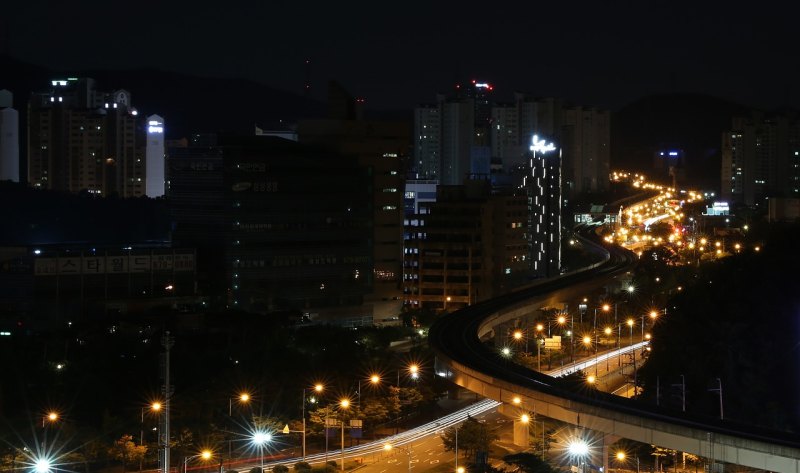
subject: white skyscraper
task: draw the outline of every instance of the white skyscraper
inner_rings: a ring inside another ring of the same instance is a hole
[[[0,91],[0,181],[6,180],[10,180],[14,182],[19,182],[19,121],[18,112],[13,107],[13,96],[11,92],[5,89]]]
[[[146,171],[146,195],[151,198],[162,197],[165,192],[165,152],[164,129],[164,119],[158,115],[151,115],[147,117]]]

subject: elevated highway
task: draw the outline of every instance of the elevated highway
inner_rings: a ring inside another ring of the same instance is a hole
[[[534,284],[522,290],[473,305],[441,317],[430,329],[429,340],[436,355],[436,372],[458,385],[483,396],[503,403],[508,412],[520,409],[570,424],[587,433],[601,433],[605,447],[620,437],[709,458],[711,463],[724,462],[774,472],[800,473],[800,438],[791,434],[713,418],[693,416],[590,389],[580,389],[561,380],[511,362],[483,342],[492,336],[496,327],[524,317],[543,307],[565,300],[565,293],[579,291],[584,293],[604,285],[631,269],[635,256],[629,251],[599,242],[586,240],[586,245],[594,245],[606,255],[604,261],[584,270]],[[595,458],[607,467],[608,453],[600,449]]]

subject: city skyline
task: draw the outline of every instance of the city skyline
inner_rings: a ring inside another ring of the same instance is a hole
[[[524,90],[542,96],[556,96],[597,107],[617,108],[646,95],[666,93],[709,94],[758,108],[799,107],[800,95],[791,81],[798,73],[790,27],[793,7],[758,10],[683,4],[625,5],[465,5],[453,12],[445,6],[408,3],[386,15],[375,6],[360,7],[319,6],[309,14],[296,4],[247,5],[236,1],[220,13],[212,7],[174,2],[156,7],[131,4],[117,16],[93,0],[79,6],[54,4],[43,7],[35,2],[7,5],[1,53],[57,70],[152,68],[210,77],[239,77],[300,94],[310,84],[312,97],[322,99],[327,80],[338,80],[371,107],[382,109],[408,108],[431,99],[431,91],[447,92],[456,82],[472,78],[491,81],[502,95]]]

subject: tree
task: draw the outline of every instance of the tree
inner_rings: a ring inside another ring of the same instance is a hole
[[[289,472],[289,468],[287,466],[283,465],[276,465],[276,466],[272,468],[273,473],[287,473]]]
[[[300,462],[296,462],[293,466],[293,468],[296,472],[301,473],[305,473],[309,472],[312,468],[311,464],[307,462],[301,461]]]
[[[552,466],[537,455],[525,452],[503,456],[503,461],[515,466],[524,473],[555,473],[559,470],[554,469]]]
[[[499,439],[496,429],[469,416],[468,418],[458,429],[458,439],[457,448],[466,456],[470,456],[479,451],[488,451],[491,443]],[[441,437],[446,451],[454,451],[456,447],[456,426],[445,430]]]
[[[123,435],[120,439],[116,440],[109,452],[112,457],[122,462],[123,472],[124,473],[128,464],[133,462],[137,462],[144,458],[147,450],[147,446],[141,445],[137,446],[132,440],[132,435]]]

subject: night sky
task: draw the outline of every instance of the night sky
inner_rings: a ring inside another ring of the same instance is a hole
[[[58,70],[150,67],[207,76],[241,77],[300,93],[310,70],[312,96],[323,99],[328,79],[336,79],[375,109],[406,108],[435,99],[436,92],[449,90],[456,80],[474,78],[494,83],[498,99],[510,98],[515,90],[613,109],[652,93],[703,93],[762,108],[788,106],[800,108],[797,7],[782,6],[777,2],[567,2],[494,1],[476,2],[356,2],[254,1],[195,2],[152,0],[55,1],[29,0],[3,4],[4,51],[19,59]]]

